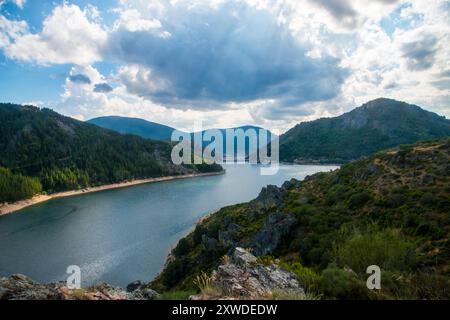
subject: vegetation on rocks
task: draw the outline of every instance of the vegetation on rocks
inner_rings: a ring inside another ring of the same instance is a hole
[[[293,180],[284,183],[282,187],[267,186],[254,201],[224,208],[200,222],[193,232],[179,242],[182,249],[176,248],[165,269],[150,286],[160,292],[183,290],[197,290],[193,280],[203,272],[210,276],[223,262],[223,256],[232,254],[236,247],[248,248],[263,263],[273,263],[294,274],[301,287],[305,289],[307,295],[329,299],[450,299],[450,245],[449,241],[450,221],[450,138],[437,141],[406,145],[379,153],[345,165],[336,171],[316,174],[301,181]],[[381,268],[381,290],[369,290],[366,286],[366,267],[374,264]]]

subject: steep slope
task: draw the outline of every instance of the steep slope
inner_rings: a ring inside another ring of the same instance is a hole
[[[382,152],[348,164],[333,172],[316,174],[301,181],[293,179],[284,183],[282,187],[266,186],[256,199],[250,202],[224,208],[200,221],[194,231],[179,242],[169,258],[164,270],[150,286],[158,291],[177,290],[193,290],[196,277],[200,275],[206,279],[231,254],[236,247],[249,248],[261,263],[271,264],[275,263],[296,274],[299,284],[307,290],[307,294],[326,298],[353,299],[413,298],[434,299],[450,297],[450,216],[450,138],[445,140],[406,146]],[[366,267],[377,264],[382,270],[382,289],[373,291],[366,289]]]
[[[340,163],[356,159],[374,152],[399,145],[440,138],[450,136],[450,121],[434,113],[424,110],[417,106],[389,99],[380,98],[335,118],[325,118],[298,124],[280,137],[280,160],[288,162],[336,162]]]
[[[0,167],[8,168],[15,174],[38,177],[43,186],[44,190],[50,192],[118,182],[131,179],[156,177],[170,175],[177,175],[202,171],[216,171],[221,170],[221,166],[195,165],[176,166],[172,163],[170,157],[172,145],[166,142],[155,141],[132,135],[124,135],[63,116],[49,109],[41,109],[31,106],[23,106],[11,104],[0,104]]]
[[[144,120],[145,119],[134,118],[115,116],[105,116],[88,120],[87,123],[94,124],[100,127],[116,131],[120,133],[127,134],[132,134],[151,139],[165,141],[170,141],[172,133],[175,129],[171,127],[157,123]]]

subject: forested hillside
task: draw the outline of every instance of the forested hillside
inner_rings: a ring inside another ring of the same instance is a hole
[[[344,163],[381,150],[397,146],[401,144],[408,144],[420,141],[436,139],[450,136],[450,120],[431,112],[424,110],[417,106],[390,99],[380,98],[367,103],[362,106],[340,116],[332,118],[324,118],[309,122],[300,123],[280,136],[280,161],[303,163]]]
[[[185,174],[206,171],[217,171],[222,169],[217,165],[190,165],[176,166],[170,161],[171,144],[142,138],[134,135],[124,135],[61,115],[49,109],[42,109],[32,106],[24,106],[12,104],[0,104],[0,166],[8,169],[13,173],[37,178],[45,191],[52,192],[118,182],[133,179]],[[10,200],[11,196],[1,195],[0,202]],[[0,179],[7,180],[10,174],[1,174]],[[11,182],[0,181],[0,186]]]
[[[258,259],[259,263],[270,265],[274,263],[296,275],[298,281],[310,297],[346,299],[450,299],[450,139],[405,146],[382,152],[345,165],[336,171],[316,174],[301,181],[293,179],[284,183],[282,187],[270,186],[263,189],[258,197],[253,201],[224,208],[208,217],[198,224],[193,232],[178,243],[164,270],[150,286],[161,292],[167,291],[179,295],[197,290],[198,276],[207,284],[212,271],[219,265],[228,263],[229,257],[236,247],[249,248]],[[381,290],[369,291],[366,286],[366,267],[377,264],[382,270]],[[216,295],[227,295],[218,288],[207,288]]]

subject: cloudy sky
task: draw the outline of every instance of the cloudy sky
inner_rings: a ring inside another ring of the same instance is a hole
[[[49,1],[27,0],[0,0],[0,100],[5,102],[28,103],[50,107],[61,113],[83,120],[102,115],[118,115],[139,117],[187,130],[192,128],[194,120],[203,120],[205,127],[224,127],[255,123],[281,133],[298,122],[326,116],[338,115],[374,98],[389,97],[417,104],[450,118],[450,0],[187,0]]]

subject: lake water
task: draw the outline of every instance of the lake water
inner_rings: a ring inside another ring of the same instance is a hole
[[[82,287],[102,281],[123,287],[136,279],[150,281],[162,268],[168,253],[178,240],[193,228],[199,218],[224,206],[248,201],[256,197],[263,186],[270,184],[281,185],[284,181],[294,177],[300,179],[319,171],[328,171],[337,167],[327,166],[281,165],[278,174],[271,176],[260,176],[260,167],[252,165],[228,165],[226,174],[217,176],[204,177],[147,184],[53,200],[24,209],[19,212],[0,217],[0,276],[7,276],[14,273],[23,273],[40,282],[60,281],[66,279],[65,271],[69,265],[79,265],[82,271]]]

